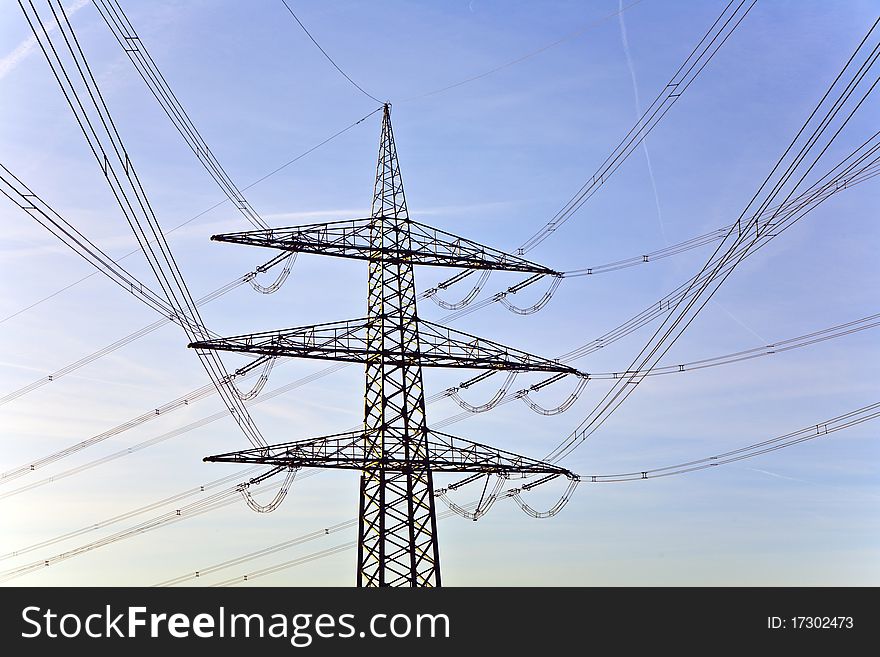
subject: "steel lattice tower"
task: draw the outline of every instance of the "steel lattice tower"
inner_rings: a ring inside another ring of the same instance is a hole
[[[432,479],[427,454],[427,431],[421,366],[419,362],[419,332],[412,261],[384,256],[386,247],[399,252],[412,251],[409,219],[388,107],[383,114],[382,132],[369,228],[371,252],[368,267],[368,304],[366,377],[364,426],[367,458],[378,466],[365,469],[361,477],[358,556],[358,581],[365,585],[382,584],[440,585],[440,575]],[[385,453],[396,455],[413,466],[404,471],[387,471],[381,464]],[[404,356],[399,363],[388,362],[381,354],[396,352]]]
[[[550,269],[410,220],[408,213],[390,118],[390,104],[384,107],[377,172],[370,218],[212,236],[212,240],[364,260],[368,262],[368,315],[364,318],[191,343],[192,348],[356,362],[365,364],[366,380],[363,430],[207,457],[207,461],[258,463],[295,468],[311,466],[360,470],[358,586],[439,586],[441,582],[432,472],[453,472],[506,476],[521,474],[576,477],[563,468],[427,429],[422,368],[428,366],[577,373],[568,366],[418,319],[413,266],[417,264],[557,275]]]

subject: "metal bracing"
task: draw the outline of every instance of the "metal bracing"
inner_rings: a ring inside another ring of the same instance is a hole
[[[412,263],[399,258],[389,258],[385,251],[400,252],[411,251],[409,219],[389,113],[387,105],[384,111],[369,233],[367,346],[364,439],[368,464],[362,472],[360,504],[358,586],[440,586],[440,575],[432,476],[427,456],[427,434],[422,374],[419,362],[419,330]],[[389,458],[411,463],[407,470],[387,470],[382,463]],[[393,352],[403,356],[394,363],[384,355]]]
[[[377,246],[370,238],[378,223],[382,223],[384,232],[393,231],[397,225],[394,217],[375,216],[367,218],[320,223],[291,227],[213,235],[211,239],[215,241],[265,247],[294,252],[309,253],[355,259],[370,260]],[[551,275],[560,275],[549,268],[412,220],[407,220],[410,236],[405,247],[393,240],[378,247],[385,259],[409,261],[413,264],[475,269],[498,270]]]
[[[382,356],[386,363],[397,365],[419,364],[423,367],[470,368],[518,371],[537,371],[570,374],[579,374],[577,370],[569,366],[425,320],[419,320],[419,349],[415,352],[398,344],[382,345],[368,343],[372,323],[380,321],[374,317],[319,324],[288,329],[220,338],[192,343],[194,348],[258,354],[277,357],[292,357],[365,363]]]
[[[208,457],[208,461],[261,463],[293,469],[304,467],[355,469],[361,472],[359,517],[358,586],[437,586],[441,584],[434,500],[433,472],[493,474],[506,478],[518,475],[577,476],[559,467],[427,429],[422,367],[433,366],[578,374],[568,366],[418,318],[413,268],[416,264],[516,271],[540,275],[556,273],[545,267],[409,220],[388,106],[384,107],[377,172],[370,218],[350,221],[213,236],[215,240],[364,260],[368,260],[367,313],[366,318],[194,342],[189,346],[202,350],[238,351],[270,357],[285,356],[358,362],[365,365],[364,426],[358,431]]]
[[[373,438],[366,435],[365,431],[360,430],[239,451],[207,457],[206,461],[215,462],[256,463],[290,468],[313,467],[363,470],[364,468],[381,466],[388,471],[406,471],[412,467],[412,460],[401,459],[392,454],[386,454],[378,462],[365,448]],[[575,476],[564,468],[447,434],[428,429],[426,440],[426,461],[433,472],[494,474],[506,476],[525,474],[554,474]]]

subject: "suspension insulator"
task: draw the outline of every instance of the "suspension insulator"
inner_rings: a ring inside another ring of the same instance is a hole
[[[481,413],[492,409],[500,402],[507,393],[510,387],[517,376],[518,372],[512,371],[508,373],[507,378],[504,383],[490,400],[481,405],[473,405],[464,400],[459,394],[457,389],[450,389],[448,395],[463,409],[472,413]]]
[[[271,373],[276,358],[269,358],[265,363],[258,379],[250,391],[243,393],[233,382],[234,376],[229,377],[230,386],[240,400],[247,401],[254,399],[262,390],[265,386]]]
[[[451,311],[462,309],[468,305],[473,301],[483,288],[488,279],[491,272],[490,270],[484,270],[481,274],[477,282],[469,293],[457,303],[449,303],[437,297],[437,288],[427,291],[426,296],[443,309]]]
[[[546,511],[537,511],[522,499],[521,495],[522,489],[510,491],[511,495],[514,500],[527,515],[537,519],[548,518],[556,515],[568,504],[581,479],[575,475],[568,474],[569,484],[556,504]],[[537,486],[534,485],[529,488]]]
[[[283,285],[290,274],[291,268],[295,261],[297,253],[291,253],[284,262],[284,266],[275,281],[271,284],[267,286],[263,286],[256,281],[256,273],[259,272],[266,270],[259,267],[253,276],[247,278],[248,282],[254,290],[262,294],[271,294],[279,290]]]
[[[486,514],[498,499],[502,487],[507,477],[499,475],[494,488],[487,498],[486,491],[488,486],[489,476],[487,475],[486,485],[484,486],[482,495],[474,511],[469,511],[452,501],[447,494],[447,489],[439,489],[435,492],[435,496],[441,500],[451,511],[464,518],[476,521]]]
[[[521,308],[514,305],[507,299],[507,294],[498,295],[498,300],[507,310],[520,315],[528,315],[536,313],[545,307],[557,290],[562,280],[563,276],[554,276],[550,286],[543,296],[532,306],[525,308]],[[514,288],[510,288],[515,292]]]
[[[563,413],[569,409],[577,400],[590,380],[588,376],[580,376],[577,386],[567,399],[557,406],[552,408],[545,408],[533,401],[529,396],[529,389],[525,389],[517,392],[517,396],[532,410],[537,413],[547,416],[557,415]]]
[[[287,472],[280,488],[272,500],[266,504],[260,504],[253,498],[249,490],[250,485],[256,481],[256,479],[240,486],[239,490],[248,506],[252,510],[259,513],[268,513],[277,509],[285,498],[296,475],[298,469],[294,468],[287,468]],[[260,482],[275,473],[271,473],[263,478],[259,478]]]

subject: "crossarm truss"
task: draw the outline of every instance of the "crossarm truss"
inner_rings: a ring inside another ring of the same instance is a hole
[[[367,434],[363,431],[354,431],[322,437],[239,451],[206,457],[204,461],[215,462],[254,463],[296,468],[310,467],[359,470],[381,468],[391,471],[404,472],[414,466],[413,459],[404,459],[387,452],[379,459],[365,450]],[[471,473],[506,475],[528,474],[561,475],[571,478],[577,477],[569,471],[553,464],[533,459],[443,433],[427,429],[427,451],[424,462],[415,465],[428,466],[434,472]]]
[[[538,371],[577,374],[577,370],[569,366],[494,342],[423,320],[419,320],[419,351],[415,352],[401,348],[392,348],[377,352],[368,345],[367,336],[370,319],[366,318],[350,320],[194,342],[188,345],[193,348],[250,353],[265,355],[366,363],[372,358],[381,356],[385,362],[394,365],[409,365],[417,362],[426,367],[447,367],[523,371]]]
[[[211,240],[279,249],[283,250],[365,260],[382,256],[383,260],[404,262],[413,264],[559,275],[551,269],[524,259],[412,220],[407,221],[410,235],[407,246],[402,247],[399,241],[387,240],[377,254],[375,241],[371,244],[371,221],[375,232],[377,220],[388,224],[388,230],[396,230],[391,219],[380,217],[329,222],[281,228],[214,235]]]

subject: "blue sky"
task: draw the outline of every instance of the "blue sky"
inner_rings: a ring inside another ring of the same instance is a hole
[[[650,103],[726,3],[641,1],[617,18],[618,2],[368,2],[291,2],[300,19],[346,72],[372,95],[389,100],[412,218],[505,249],[514,249],[558,211],[637,120],[636,99]],[[702,473],[631,483],[581,485],[569,506],[553,520],[533,520],[503,501],[477,523],[452,517],[439,523],[444,583],[451,585],[877,585],[880,581],[880,535],[877,427],[868,423],[820,440]],[[588,267],[662,248],[729,223],[737,217],[875,18],[875,3],[761,2],[646,141],[652,172],[640,149],[568,223],[529,256],[558,270]],[[377,106],[333,70],[277,0],[122,1],[146,46],[220,161],[242,188],[368,113]],[[721,452],[798,429],[878,400],[876,329],[794,351],[713,369],[650,379],[564,465],[583,475],[642,470]],[[663,361],[673,364],[747,349],[876,313],[877,182],[870,181],[836,196],[738,268]],[[13,3],[0,19],[0,160],[66,218],[115,257],[136,246],[38,49],[28,47],[29,27]],[[301,479],[278,512],[256,515],[240,502],[58,563],[11,582],[23,585],[149,585],[347,520],[356,513],[357,476],[345,471]],[[3,472],[112,428],[208,382],[179,327],[169,325],[2,407]],[[201,463],[202,456],[246,447],[233,421],[225,418],[132,454],[0,500],[0,554],[44,541],[235,473],[237,465]],[[90,3],[76,2],[72,20],[161,224],[170,229],[224,198],[175,132]],[[496,304],[457,321],[455,327],[551,358],[589,341],[641,311],[695,273],[711,253],[707,247],[639,268],[565,281],[544,311],[522,318]],[[20,388],[153,322],[155,314],[99,276],[95,276],[0,324],[0,396]],[[378,114],[246,192],[249,200],[273,226],[359,217],[369,212],[379,129]],[[284,288],[267,297],[242,287],[203,308],[209,328],[228,335],[363,316],[367,273],[361,262],[301,256]],[[11,203],[2,201],[0,320],[90,273],[89,267]],[[363,372],[354,365],[254,407],[253,414],[269,441],[281,442],[347,430],[361,421]],[[573,430],[608,388],[597,380],[567,413],[545,418],[514,402],[447,427],[450,433],[540,458]],[[200,296],[268,259],[267,252],[207,240],[211,234],[248,228],[228,202],[168,236],[194,296]],[[141,443],[222,409],[212,396],[0,486],[0,494]],[[349,550],[252,581],[266,585],[352,585],[356,554]],[[651,335],[646,328],[576,363],[586,372],[624,369]],[[353,540],[350,529],[216,574],[206,585]],[[47,558],[169,509],[173,504],[125,522],[4,561],[0,570]],[[879,106],[873,97],[842,134],[828,164],[875,132]],[[589,25],[590,29],[524,61],[440,94],[423,95],[494,68]],[[292,361],[274,369],[267,391],[323,369],[318,362]],[[431,370],[424,375],[429,396],[463,380],[462,372]],[[449,400],[429,406],[429,425],[461,411]],[[571,381],[535,394],[547,406],[567,396]],[[427,268],[416,275],[420,291],[437,284],[448,272]],[[498,380],[462,393],[475,404],[491,397]],[[498,273],[481,293],[487,297],[519,279]],[[132,272],[152,283],[142,256],[123,261]],[[439,320],[445,311],[424,300],[420,315]],[[534,493],[535,506],[551,505],[557,489]],[[541,294],[531,288],[515,299],[523,305]],[[450,301],[468,290],[447,290]]]

